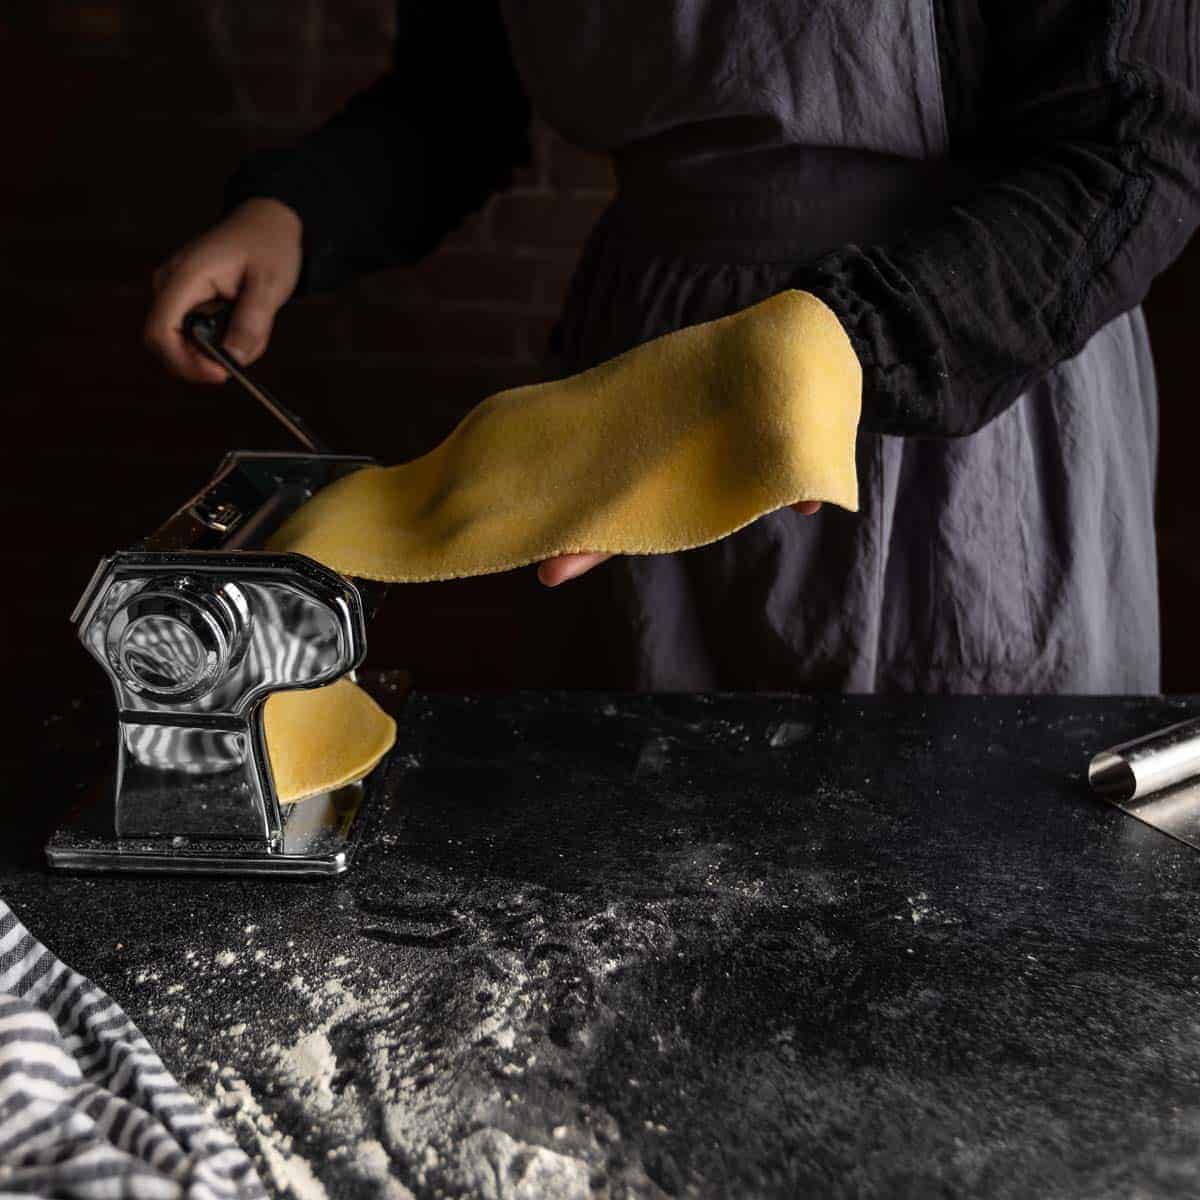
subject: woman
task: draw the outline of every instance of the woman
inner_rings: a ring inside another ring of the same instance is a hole
[[[215,292],[240,297],[230,344],[249,362],[264,350],[274,313],[293,291],[328,288],[357,273],[417,259],[527,161],[529,104],[573,143],[613,154],[619,193],[589,238],[551,344],[560,372],[573,373],[651,338],[741,309],[787,287],[808,290],[833,309],[849,334],[865,373],[858,455],[861,513],[779,511],[717,544],[686,554],[613,560],[593,577],[592,612],[624,638],[624,683],[651,689],[772,688],[872,691],[1155,692],[1159,674],[1153,499],[1157,400],[1140,299],[1195,229],[1200,193],[1200,8],[1183,0],[738,0],[448,0],[402,8],[394,71],[295,148],[254,158],[232,182],[229,216],[161,270],[147,338],[179,373],[196,380],[220,378],[179,340],[182,313]],[[542,580],[553,584],[595,565],[588,555],[543,565]]]

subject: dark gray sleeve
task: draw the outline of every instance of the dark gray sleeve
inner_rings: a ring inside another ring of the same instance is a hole
[[[226,187],[226,209],[252,196],[272,197],[290,206],[303,222],[304,264],[298,292],[329,289],[356,275],[417,259],[511,179],[513,166],[530,162],[528,131],[530,108],[511,60],[506,33],[494,0],[415,0],[400,5],[391,71],[323,125],[295,145],[259,153],[244,163]]]
[[[844,247],[798,272],[794,283],[817,293],[839,314],[865,367],[864,427],[876,432],[944,436],[971,434],[1004,410],[1041,374],[1078,351],[1102,325],[1141,302],[1155,276],[1180,253],[1200,219],[1200,5],[1187,0],[971,0],[982,13],[987,45],[986,84],[979,95],[978,137],[955,153],[986,156],[989,168],[959,202],[891,245]]]

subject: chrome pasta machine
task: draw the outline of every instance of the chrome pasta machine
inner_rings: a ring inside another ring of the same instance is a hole
[[[349,866],[361,829],[365,805],[382,767],[361,781],[281,807],[275,788],[264,735],[263,704],[277,690],[322,687],[355,670],[366,653],[366,624],[382,597],[384,586],[346,578],[303,555],[272,553],[262,547],[285,519],[320,489],[373,460],[328,453],[298,418],[256,385],[221,348],[229,308],[211,304],[188,314],[186,333],[306,445],[307,454],[231,452],[207,484],[148,539],[102,560],[72,615],[79,638],[112,682],[117,709],[117,749],[114,775],[73,810],[45,847],[50,866],[75,870],[282,875],[333,875]]]

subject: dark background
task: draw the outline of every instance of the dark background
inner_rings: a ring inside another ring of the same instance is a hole
[[[386,68],[392,0],[113,0],[95,3],[46,0],[0,7],[0,97],[7,115],[0,259],[8,429],[3,477],[2,604],[4,667],[61,688],[97,679],[66,619],[99,556],[149,532],[208,477],[225,450],[287,448],[287,442],[251,402],[232,389],[189,386],[167,377],[140,345],[150,273],[177,246],[213,220],[226,176],[252,148],[289,141]],[[397,462],[431,447],[479,398],[532,377],[578,250],[612,185],[607,163],[574,150],[540,126],[534,129],[538,161],[422,265],[373,277],[341,292],[287,306],[258,375],[335,445]],[[564,651],[559,632],[561,601],[524,571],[489,579],[392,589],[387,619],[371,629],[372,665],[409,667],[424,687],[480,687],[501,682],[521,659],[520,676],[536,684]],[[1188,534],[1200,505],[1191,486],[1191,446],[1200,422],[1192,406],[1193,290],[1200,281],[1200,252],[1195,245],[1155,287],[1147,306],[1163,394],[1159,534],[1166,690],[1200,692],[1200,640],[1192,611],[1198,574]],[[544,637],[496,637],[513,605],[533,612]]]

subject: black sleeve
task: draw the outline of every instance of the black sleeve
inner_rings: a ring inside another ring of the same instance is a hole
[[[1042,373],[1075,353],[1107,322],[1141,302],[1152,281],[1182,250],[1200,218],[1200,6],[1192,0],[1019,0],[975,0],[986,26],[987,88],[979,111],[978,148],[992,160],[986,178],[935,219],[888,246],[844,247],[798,272],[794,284],[816,293],[839,314],[864,365],[864,428],[883,433],[947,436],[970,434],[1004,410]]]
[[[226,186],[226,209],[252,196],[276,198],[296,211],[303,223],[304,261],[298,292],[330,289],[358,274],[417,259],[511,179],[513,167],[530,162],[529,107],[512,62],[506,33],[495,0],[413,0],[399,5],[392,70],[322,126],[293,146],[263,152],[246,161]]]

